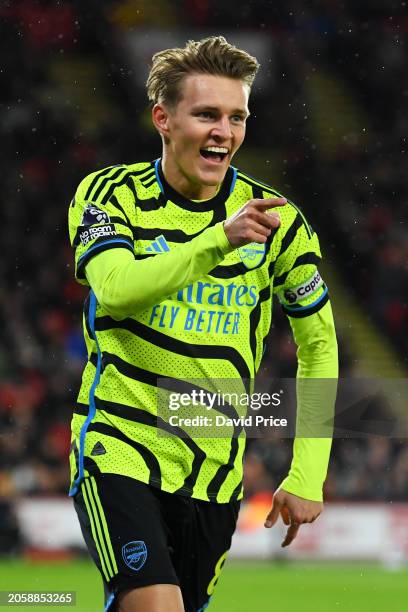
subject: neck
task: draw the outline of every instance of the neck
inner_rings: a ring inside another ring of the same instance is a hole
[[[219,185],[205,185],[195,182],[185,175],[177,164],[163,151],[162,160],[162,170],[167,183],[175,190],[186,198],[192,200],[208,200],[215,196],[219,189]]]

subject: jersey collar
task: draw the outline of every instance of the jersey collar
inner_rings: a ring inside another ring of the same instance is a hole
[[[216,209],[225,203],[232,191],[235,185],[237,171],[234,167],[229,166],[223,182],[217,194],[212,198],[208,200],[200,202],[194,202],[188,199],[170,186],[163,175],[161,157],[154,162],[156,179],[161,191],[165,198],[182,208],[192,212],[204,212]]]

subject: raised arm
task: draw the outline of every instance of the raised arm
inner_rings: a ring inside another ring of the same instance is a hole
[[[227,220],[205,229],[201,234],[182,244],[173,245],[170,251],[143,259],[135,259],[134,236],[137,231],[136,204],[129,203],[126,210],[112,193],[104,194],[102,187],[107,176],[120,176],[121,169],[114,167],[88,176],[80,185],[69,209],[69,226],[71,243],[75,249],[75,270],[77,279],[92,288],[100,305],[115,319],[122,319],[140,312],[157,303],[201,278],[219,264],[229,252],[240,246],[253,242],[265,242],[272,231],[279,226],[280,221],[277,215],[267,213],[268,209],[286,204],[285,198],[273,198],[266,200],[251,200]]]
[[[168,252],[139,261],[126,249],[118,249],[106,251],[91,259],[86,266],[86,277],[102,307],[115,319],[121,319],[146,309],[199,279],[222,261],[227,253],[233,250],[225,234],[222,223],[218,223],[189,242],[179,245]]]

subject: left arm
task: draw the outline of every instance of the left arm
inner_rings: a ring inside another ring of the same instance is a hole
[[[322,512],[322,488],[326,476],[331,446],[332,427],[338,372],[337,343],[328,290],[317,269],[321,259],[321,252],[317,235],[308,223],[303,214],[294,204],[290,203],[287,207],[280,209],[281,225],[272,244],[276,248],[272,255],[275,259],[273,286],[283,309],[289,320],[297,347],[298,368],[297,373],[297,408],[296,437],[294,442],[292,464],[288,475],[274,494],[273,507],[266,519],[265,526],[270,527],[276,522],[280,514],[289,528],[282,546],[287,546],[296,536],[300,524],[313,521]]]
[[[297,376],[298,380],[297,389],[298,403],[297,432],[293,449],[293,458],[289,474],[284,480],[274,495],[273,506],[265,522],[265,527],[271,527],[281,514],[284,521],[289,527],[283,546],[289,545],[296,535],[300,524],[313,522],[322,511],[323,507],[322,487],[326,477],[331,446],[331,423],[334,411],[338,372],[338,359],[336,335],[330,302],[327,302],[320,310],[306,317],[294,318],[289,315],[289,319],[297,346],[298,368]],[[309,379],[318,379],[312,384]]]

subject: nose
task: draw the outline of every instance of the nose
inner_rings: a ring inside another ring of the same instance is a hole
[[[226,115],[225,117],[221,117],[213,127],[211,133],[212,136],[220,140],[224,140],[231,139],[232,137],[231,125],[229,119]]]

